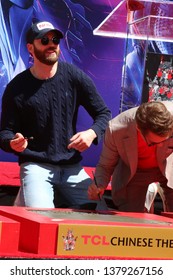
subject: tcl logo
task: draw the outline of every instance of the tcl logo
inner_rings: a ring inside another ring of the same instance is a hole
[[[102,245],[106,246],[110,245],[110,242],[106,241],[106,236],[96,235],[82,235],[81,237],[83,240],[84,245],[90,245],[88,244],[97,245]]]

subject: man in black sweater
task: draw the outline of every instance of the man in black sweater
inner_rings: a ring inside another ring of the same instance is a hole
[[[97,144],[103,136],[107,124],[111,117],[111,113],[98,93],[95,86],[90,78],[81,70],[70,64],[58,61],[60,53],[60,48],[59,44],[63,36],[62,32],[54,27],[50,22],[40,22],[32,24],[26,35],[27,47],[29,52],[33,58],[34,62],[30,68],[17,75],[7,86],[2,99],[2,109],[0,135],[0,146],[4,151],[14,153],[18,155],[20,167],[21,187],[18,195],[14,204],[19,206],[52,208],[57,207],[67,207],[83,209],[90,203],[87,194],[87,190],[88,186],[91,182],[89,177],[81,166],[80,162],[82,158],[81,153],[90,147],[92,143]],[[79,132],[76,131],[76,125],[79,106],[83,106],[94,121],[89,129]],[[55,205],[54,194],[57,194],[58,201]]]

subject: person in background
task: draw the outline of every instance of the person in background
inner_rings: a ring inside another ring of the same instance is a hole
[[[91,182],[90,178],[84,170],[80,162],[82,158],[81,153],[90,147],[92,143],[98,144],[104,134],[107,124],[111,117],[111,113],[98,92],[92,80],[82,71],[73,65],[63,62],[58,61],[60,54],[60,41],[63,37],[62,32],[54,27],[50,22],[35,22],[28,31],[26,35],[27,47],[28,51],[33,58],[33,65],[13,78],[8,84],[3,95],[0,134],[0,148],[7,152],[12,152],[18,156],[20,167],[21,186],[15,202],[16,206],[51,208],[58,207],[67,207],[83,209],[91,202],[88,198],[87,193],[88,186]],[[91,127],[84,131],[76,132],[76,126],[79,106],[83,106],[93,120]],[[55,201],[55,193],[57,197],[57,201]]]
[[[103,147],[98,164],[97,164],[95,174],[97,183],[97,187],[94,182],[88,187],[88,193],[89,199],[98,199],[98,193],[101,197],[110,180],[112,187],[112,199],[117,210],[124,212],[145,212],[145,206],[146,194],[150,183],[158,182],[163,191],[164,199],[164,204],[166,207],[166,211],[173,211],[173,136],[173,103],[169,101],[154,101],[143,103],[137,107],[132,108],[120,114],[111,120],[105,133]]]

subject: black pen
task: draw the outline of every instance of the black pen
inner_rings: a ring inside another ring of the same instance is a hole
[[[29,140],[27,141],[32,140],[35,138],[32,136],[28,137],[24,137],[24,139]]]
[[[98,186],[97,181],[95,176],[94,171],[92,171],[94,182],[98,189]],[[99,192],[98,195],[99,200],[101,200],[101,197]]]

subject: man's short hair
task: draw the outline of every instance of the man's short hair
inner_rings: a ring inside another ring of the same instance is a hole
[[[173,130],[173,117],[166,107],[162,102],[156,101],[152,101],[150,102],[142,103],[138,108],[136,112],[135,121],[136,119],[137,126],[144,135],[145,135],[150,131],[160,136],[166,136],[172,134]]]

